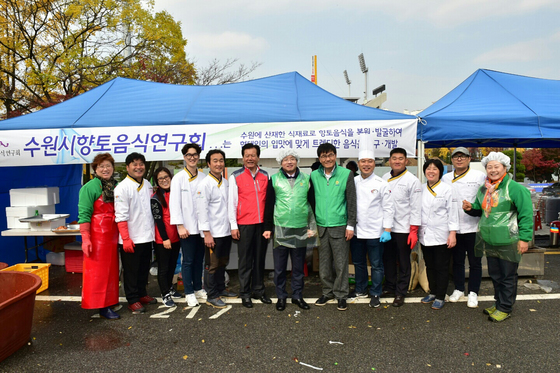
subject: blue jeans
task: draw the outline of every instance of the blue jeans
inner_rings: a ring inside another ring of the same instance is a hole
[[[351,241],[351,251],[352,259],[355,269],[355,280],[356,284],[355,289],[356,293],[365,293],[367,289],[368,280],[367,261],[366,254],[369,259],[371,266],[371,280],[372,284],[368,293],[372,296],[380,296],[382,292],[382,283],[384,274],[383,257],[384,245],[377,239],[359,239],[355,237]]]
[[[197,234],[192,234],[185,239],[181,239],[182,261],[182,275],[185,295],[192,294],[197,291],[202,289],[202,281],[203,263],[205,251],[204,247],[203,238]]]

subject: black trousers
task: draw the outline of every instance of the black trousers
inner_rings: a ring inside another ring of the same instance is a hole
[[[518,279],[518,274],[517,272],[519,264],[495,257],[491,257],[487,256],[488,269],[488,273],[492,280],[495,293],[496,308],[500,311],[508,313],[512,312],[512,309],[516,299]]]
[[[242,298],[250,297],[252,294],[259,297],[265,293],[264,280],[264,271],[267,247],[268,241],[262,235],[264,231],[264,223],[259,224],[245,225],[238,225],[240,237],[237,243],[238,247],[238,272],[240,287],[239,296]]]
[[[153,242],[149,242],[145,243],[135,243],[134,253],[128,253],[123,250],[123,244],[118,245],[120,253],[123,270],[123,285],[126,297],[129,304],[133,304],[140,301],[141,298],[147,295],[146,285],[147,285],[152,255]]]
[[[426,265],[426,270],[430,288],[430,294],[435,295],[437,300],[445,300],[449,279],[449,266],[452,253],[452,249],[447,248],[446,244],[442,245],[430,246],[421,245]]]
[[[155,250],[158,269],[158,283],[162,296],[168,294],[174,283],[172,283],[177,262],[181,246],[181,242],[179,241],[171,244],[171,249],[166,249],[163,244],[155,244]]]
[[[292,299],[302,299],[302,292],[304,284],[304,268],[306,252],[306,247],[296,248],[291,248],[280,246],[273,249],[274,265],[274,281],[276,288],[277,299],[285,299],[289,296],[286,290],[286,281],[287,277],[286,272],[288,257],[291,257],[292,269],[291,283],[292,293]]]
[[[219,297],[219,294],[226,289],[225,284],[225,268],[229,262],[229,258],[231,247],[231,236],[225,236],[227,237],[214,238],[215,246],[212,250],[209,247],[205,246],[205,260],[204,281],[204,285],[208,299],[213,299]]]
[[[456,246],[452,248],[453,256],[453,277],[455,288],[456,290],[465,291],[465,256],[468,256],[469,268],[469,275],[468,288],[469,292],[473,292],[478,294],[480,287],[482,275],[482,270],[481,257],[475,257],[474,248],[476,237],[476,233],[456,234]]]
[[[394,291],[397,296],[407,296],[411,273],[411,268],[410,255],[411,251],[410,247],[407,243],[408,237],[408,233],[391,233],[391,240],[385,243],[384,242],[383,264],[384,264],[385,278],[384,290],[392,292]]]

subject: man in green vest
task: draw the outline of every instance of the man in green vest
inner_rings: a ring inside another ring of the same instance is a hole
[[[276,159],[281,166],[281,170],[272,176],[267,188],[266,201],[264,215],[264,231],[263,236],[268,240],[274,234],[274,247],[273,251],[274,263],[274,280],[278,300],[276,306],[277,311],[283,311],[286,306],[286,300],[288,295],[286,291],[286,270],[288,257],[291,257],[292,269],[291,283],[292,295],[292,303],[305,310],[310,308],[303,298],[302,292],[304,284],[304,269],[307,245],[316,246],[317,239],[315,218],[308,200],[308,194],[310,187],[310,178],[307,174],[301,173],[297,166],[299,159],[297,152],[291,149],[285,149],[280,152]]]
[[[354,177],[351,171],[336,164],[336,147],[329,143],[323,143],[317,149],[317,153],[321,166],[311,173],[311,178],[314,195],[310,199],[315,212],[320,240],[319,253],[319,273],[322,284],[322,296],[316,301],[315,306],[323,306],[336,300],[338,304],[337,310],[343,311],[347,309],[346,299],[349,291],[348,275],[349,253],[349,243],[353,236],[357,210]]]

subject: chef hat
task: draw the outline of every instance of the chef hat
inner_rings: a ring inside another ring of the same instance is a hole
[[[358,160],[365,159],[375,159],[374,154],[374,145],[373,138],[371,135],[365,134],[360,134],[359,139],[359,149]]]
[[[278,164],[281,164],[283,159],[287,157],[287,156],[291,156],[295,157],[297,162],[299,163],[300,158],[296,151],[292,149],[284,149],[279,152],[277,157],[276,158]]]
[[[506,171],[509,171],[510,167],[510,158],[504,154],[500,152],[490,152],[487,156],[483,158],[481,162],[484,168],[486,168],[486,165],[491,161],[497,161],[501,163],[506,169]]]

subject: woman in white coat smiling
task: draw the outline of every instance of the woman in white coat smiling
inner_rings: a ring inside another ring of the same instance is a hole
[[[426,264],[427,274],[430,289],[430,293],[420,301],[424,303],[432,303],[432,309],[438,310],[443,307],[448,284],[450,258],[452,254],[451,248],[456,245],[456,232],[458,228],[458,212],[451,187],[441,181],[443,170],[443,163],[437,159],[428,159],[423,168],[427,181],[422,187],[422,221],[420,230],[419,239]]]

